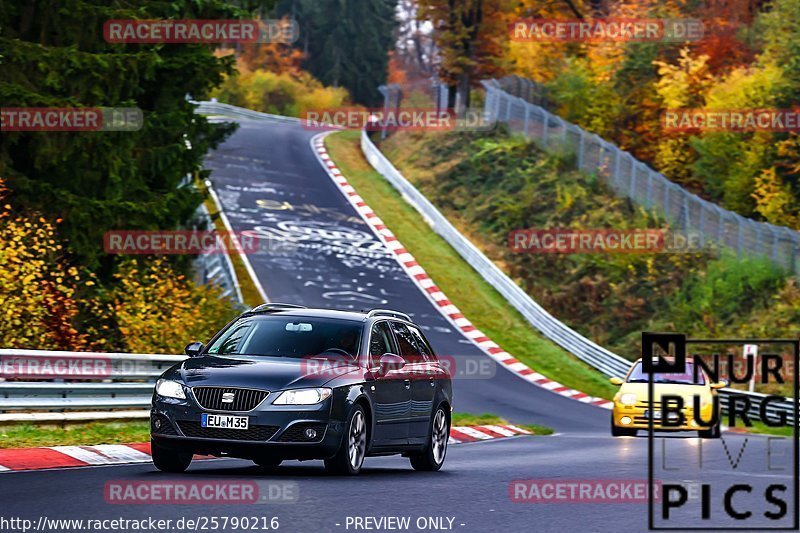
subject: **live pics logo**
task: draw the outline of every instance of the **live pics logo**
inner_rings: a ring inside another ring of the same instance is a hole
[[[642,333],[642,370],[647,377],[648,419],[648,517],[650,530],[699,530],[703,531],[736,530],[798,530],[800,519],[798,500],[800,489],[798,422],[798,360],[800,356],[800,341],[795,339],[688,339],[681,333]],[[758,424],[771,428],[793,428],[790,436],[771,436],[726,432],[719,439],[684,438],[661,432],[689,425],[703,430],[721,422],[733,430]],[[729,374],[730,383],[753,389],[756,380],[761,391],[783,392],[786,396],[726,388],[713,396],[713,418],[700,416],[700,411],[708,412],[708,398],[703,399],[704,385],[721,384],[720,368],[733,368],[735,357],[745,357],[745,372]],[[775,352],[788,346],[793,350],[793,377],[783,368],[786,358],[775,353],[765,353],[757,357],[758,347]],[[710,358],[702,354],[687,355],[687,346],[692,346],[692,351],[715,350]],[[727,347],[727,365],[720,365],[719,347]],[[744,348],[738,356],[730,347]],[[793,391],[793,398],[787,398],[789,389]]]

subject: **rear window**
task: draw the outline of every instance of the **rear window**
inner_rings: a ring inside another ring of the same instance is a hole
[[[265,316],[249,316],[241,319],[230,326],[208,349],[208,354],[284,357],[295,357],[299,358],[318,355],[345,356],[354,357],[358,354],[363,324],[355,321],[328,318]]]

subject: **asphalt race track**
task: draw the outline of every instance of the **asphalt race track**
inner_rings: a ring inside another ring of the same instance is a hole
[[[456,411],[499,414],[514,423],[537,423],[555,428],[556,436],[525,437],[450,446],[443,472],[417,473],[401,457],[367,458],[361,477],[347,478],[325,475],[321,462],[287,462],[274,473],[265,474],[244,460],[213,460],[194,463],[185,476],[164,475],[148,464],[1,474],[3,517],[100,518],[278,516],[281,531],[357,531],[347,517],[410,517],[412,532],[419,517],[452,517],[452,529],[464,531],[645,531],[648,526],[648,503],[599,503],[593,502],[513,503],[512,480],[625,480],[644,484],[648,478],[648,438],[610,438],[608,411],[554,394],[526,382],[499,366],[492,378],[454,381]],[[287,123],[242,120],[240,129],[207,160],[207,167],[234,230],[251,232],[264,240],[265,250],[248,258],[272,301],[346,309],[387,307],[407,312],[421,325],[439,354],[481,357],[481,352],[457,332],[410,280],[350,206],[318,162],[308,142],[315,133]],[[654,476],[664,482],[679,482],[691,488],[685,509],[675,512],[669,522],[660,521],[660,503],[655,504],[656,524],[666,527],[791,527],[798,500],[791,469],[790,440],[726,433],[723,440],[712,441],[680,436],[655,439]],[[252,479],[297,482],[298,502],[269,505],[112,505],[103,496],[108,481],[164,481],[178,478],[196,480]],[[752,493],[738,492],[731,500],[735,509],[753,511],[751,520],[737,522],[724,516],[723,491],[736,483],[751,483]],[[762,513],[778,509],[763,497],[768,484],[786,485],[780,497],[788,503],[788,516],[772,521]],[[710,484],[710,520],[700,520],[701,491],[693,492],[703,483]]]

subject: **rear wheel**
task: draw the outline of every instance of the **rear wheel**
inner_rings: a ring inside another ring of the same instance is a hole
[[[159,446],[155,441],[151,439],[151,454],[154,465],[159,470],[172,473],[182,473],[188,468],[192,460],[192,453],[175,451]]]
[[[437,471],[441,469],[445,459],[449,437],[449,430],[450,422],[444,407],[439,407],[432,419],[430,437],[425,449],[419,454],[409,456],[412,467],[416,470],[423,471]]]
[[[355,405],[350,412],[341,444],[335,456],[325,460],[325,469],[335,474],[356,475],[360,472],[365,457],[367,445],[367,438],[366,417],[363,408],[359,405]]]

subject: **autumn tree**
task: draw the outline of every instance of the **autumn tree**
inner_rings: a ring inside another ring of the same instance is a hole
[[[448,107],[455,107],[457,101],[462,110],[470,106],[470,88],[480,80],[497,76],[502,72],[502,44],[507,34],[506,19],[503,14],[501,2],[486,0],[419,0],[418,18],[431,22],[435,31],[433,35],[437,47],[439,59],[438,69],[439,77],[450,88]]]

